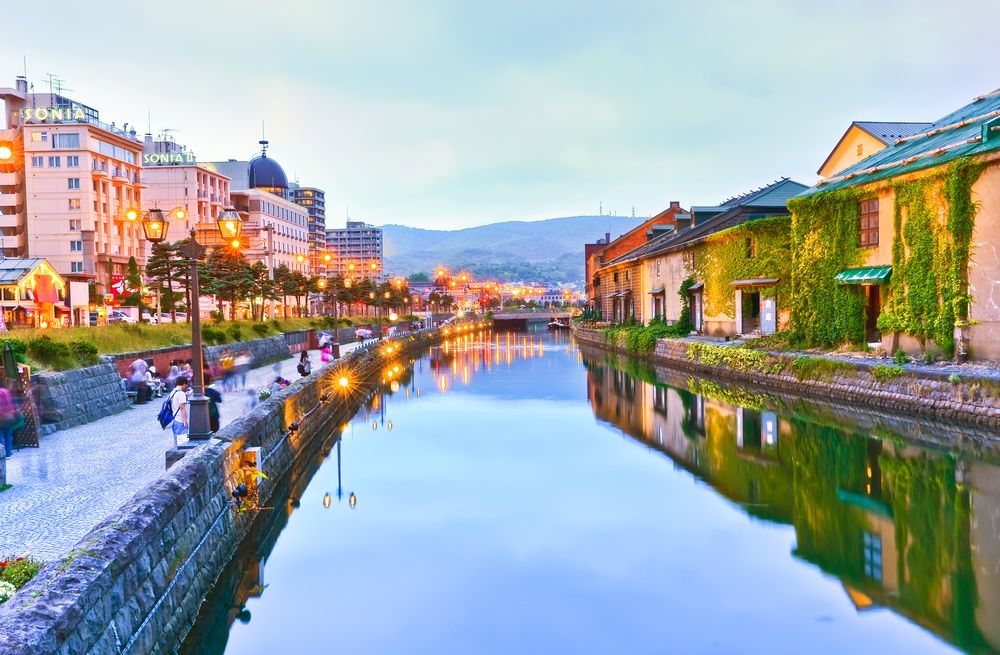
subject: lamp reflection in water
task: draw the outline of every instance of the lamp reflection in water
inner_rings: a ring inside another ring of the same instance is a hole
[[[338,481],[336,495],[339,503],[343,498],[342,471],[342,458],[341,451],[343,436],[348,430],[348,424],[344,424],[341,429],[341,437],[338,438],[336,443],[337,459],[337,475]],[[350,508],[353,509],[357,506],[357,495],[352,491],[349,495],[348,503]],[[329,493],[326,493],[323,498],[323,504],[324,508],[329,508],[332,503],[332,499]]]

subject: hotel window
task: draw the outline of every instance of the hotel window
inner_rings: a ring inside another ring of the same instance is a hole
[[[80,178],[68,178],[68,189],[80,189]]]
[[[48,159],[48,163],[49,167],[60,167],[61,161],[61,157],[57,156],[50,156]]]
[[[33,131],[31,134],[31,141],[48,141],[48,131]]]
[[[71,262],[71,273],[83,273],[83,262]]]
[[[860,247],[871,247],[879,245],[879,211],[878,198],[862,201],[860,204]]]
[[[52,143],[53,148],[72,149],[76,149],[80,148],[80,137],[79,133],[57,133],[53,135]]]
[[[69,219],[69,231],[77,231],[81,230],[82,223],[81,219]]]
[[[68,200],[68,209],[71,211],[79,211],[81,208],[81,200],[78,198],[72,198]]]
[[[67,167],[79,167],[80,163],[79,156],[67,156]]]
[[[82,240],[70,241],[70,248],[71,252],[82,252]]]
[[[44,167],[44,156],[32,156],[31,161],[33,167],[39,168]]]

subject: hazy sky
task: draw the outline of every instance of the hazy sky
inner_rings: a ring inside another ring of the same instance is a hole
[[[1000,85],[1000,42],[990,19],[997,0],[837,0],[552,1],[478,2],[474,0],[346,1],[175,0],[137,3],[48,0],[40,5],[6,2],[0,86],[12,86],[23,56],[36,91],[46,91],[45,73],[63,77],[72,97],[100,110],[103,121],[135,124],[145,133],[150,111],[154,133],[167,126],[203,160],[248,157],[255,153],[264,120],[272,154],[292,178],[327,190],[328,225],[341,225],[348,205],[353,219],[448,229],[496,221],[597,213],[599,202],[620,214],[651,214],[677,199],[684,205],[711,203],[786,175],[807,183],[851,120],[933,120]]]

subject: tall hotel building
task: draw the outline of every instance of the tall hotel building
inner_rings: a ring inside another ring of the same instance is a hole
[[[143,180],[147,185],[143,199],[143,210],[160,209],[168,216],[167,240],[173,242],[186,238],[189,230],[197,225],[213,224],[222,211],[231,206],[229,178],[199,164],[193,152],[169,139],[154,140],[151,134],[145,134],[142,154]]]
[[[347,276],[352,273],[351,264],[354,264],[353,272],[355,276],[381,278],[383,270],[383,236],[381,228],[362,222],[348,220],[344,229],[330,229],[326,231],[327,248],[332,257],[330,264],[330,273]]]
[[[216,174],[230,179],[230,195],[233,207],[239,211],[244,220],[244,245],[248,259],[252,261],[262,261],[272,269],[284,264],[291,270],[310,274],[309,247],[309,217],[306,209],[290,200],[288,179],[279,163],[266,155],[267,141],[262,141],[262,153],[250,161],[231,160],[205,163],[205,168]],[[205,228],[204,233],[205,243],[213,244],[213,229]],[[199,241],[204,237],[199,229]]]
[[[19,76],[15,88],[0,88],[0,96],[5,106],[5,129],[0,130],[0,141],[11,147],[12,155],[0,170],[0,251],[4,257],[44,258],[64,278],[91,281],[97,293],[107,293],[113,275],[125,275],[130,256],[143,263],[145,247],[140,221],[145,186],[140,177],[143,145],[134,131],[101,122],[97,110],[55,93],[29,93],[27,81]]]
[[[305,209],[308,214],[308,244],[310,268],[313,273],[324,276],[328,273],[329,263],[324,257],[327,253],[325,218],[325,192],[315,187],[303,187],[296,183],[291,183],[289,191],[291,200]]]

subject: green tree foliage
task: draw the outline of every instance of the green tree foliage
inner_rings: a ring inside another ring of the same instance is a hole
[[[221,312],[223,301],[228,301],[230,305],[230,319],[234,319],[236,303],[247,298],[252,284],[251,269],[241,251],[229,248],[215,248],[210,252],[204,267],[204,277],[201,281],[202,287],[217,297]]]
[[[178,244],[164,243],[152,244],[151,256],[147,259],[146,268],[146,277],[150,284],[160,293],[160,308],[169,311],[173,322],[176,322],[176,314],[178,302],[184,295],[183,290],[176,290],[174,284],[180,282],[188,264],[181,256],[178,251]]]

